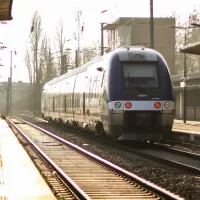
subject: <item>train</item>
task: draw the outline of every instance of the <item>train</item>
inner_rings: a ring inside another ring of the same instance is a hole
[[[42,117],[47,120],[57,122],[96,134],[107,136],[115,140],[155,141],[160,140],[165,140],[171,137],[171,132],[173,124],[175,111],[175,103],[173,89],[170,77],[168,66],[163,56],[155,50],[139,46],[130,46],[116,49],[102,56],[95,60],[85,64],[47,82],[42,89],[41,106]]]

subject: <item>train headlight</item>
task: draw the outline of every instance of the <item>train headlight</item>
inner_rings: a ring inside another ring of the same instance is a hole
[[[155,102],[154,105],[155,109],[156,107],[157,109],[161,107],[161,103],[159,102]]]
[[[126,108],[128,109],[132,107],[132,106],[131,102],[126,102],[125,105]]]
[[[120,108],[121,107],[121,103],[120,102],[116,102],[115,105],[116,108]]]
[[[165,108],[169,108],[170,106],[170,102],[165,102],[164,105]]]

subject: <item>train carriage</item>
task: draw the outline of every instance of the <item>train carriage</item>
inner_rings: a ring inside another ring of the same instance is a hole
[[[172,86],[170,78],[170,74],[166,63],[164,59],[157,51],[142,47],[123,47],[115,50],[99,58],[99,59],[86,64],[50,81],[44,85],[42,96],[42,108],[43,117],[49,120],[59,121],[66,124],[100,134],[105,134],[117,140],[160,140],[168,137],[172,128],[174,117],[175,105]]]

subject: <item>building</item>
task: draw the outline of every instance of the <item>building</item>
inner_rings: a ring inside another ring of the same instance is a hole
[[[116,20],[110,24],[106,24],[103,29],[108,31],[108,47],[105,52],[111,51],[119,47],[124,46],[132,45],[150,47],[150,18],[139,18],[121,17]],[[161,53],[167,61],[170,71],[171,75],[175,75],[175,29],[172,27],[175,27],[175,18],[154,18],[154,49]]]
[[[197,73],[187,74],[186,79],[186,119],[189,120],[200,120],[200,72],[195,72]],[[182,79],[183,75],[176,75],[171,77],[172,83],[173,83],[175,96],[176,102],[176,118],[181,119],[183,119],[183,108],[184,104],[183,87],[179,86],[182,81]],[[188,44],[188,45],[181,48],[180,51],[182,53],[197,55],[200,55],[200,42],[195,42],[197,43]]]
[[[24,83],[20,81],[18,82],[13,82],[12,85],[12,108],[13,112],[23,111],[26,110],[30,110],[31,104],[31,99],[32,95],[31,88],[31,84],[29,83]],[[0,113],[4,112],[5,113],[6,113],[9,106],[8,99],[8,82],[0,82]]]

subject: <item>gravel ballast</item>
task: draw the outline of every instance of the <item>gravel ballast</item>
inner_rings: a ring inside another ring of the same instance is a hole
[[[72,129],[64,130],[54,126],[47,123],[42,123],[40,122],[35,124],[63,138],[91,152],[119,166],[135,174],[144,178],[149,181],[153,182],[153,183],[174,193],[179,195],[184,198],[189,200],[200,199],[200,176],[196,176],[188,174],[185,172],[151,161],[128,152],[123,151],[113,147],[111,147],[106,144],[104,144],[96,139],[89,138],[84,135],[85,133],[80,132],[78,133]],[[29,117],[28,121],[32,120]]]

